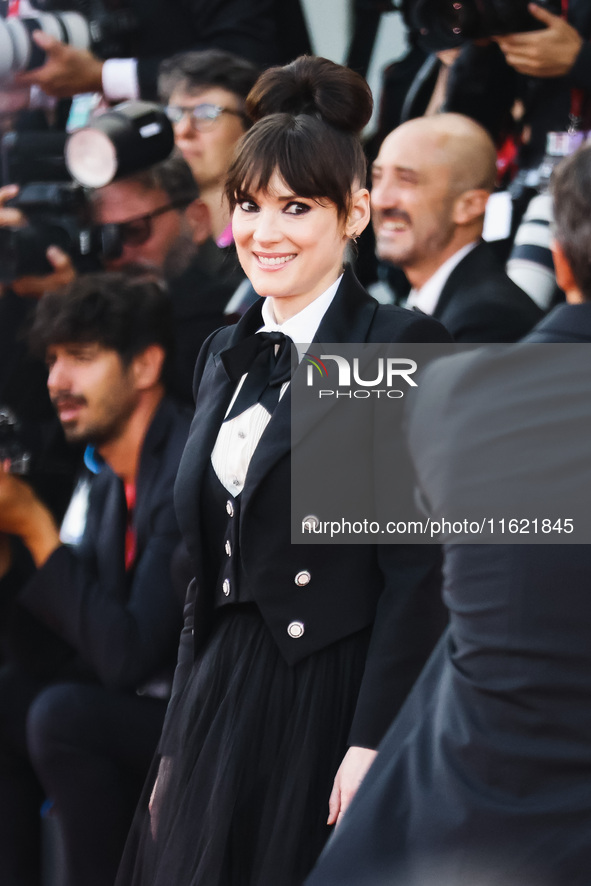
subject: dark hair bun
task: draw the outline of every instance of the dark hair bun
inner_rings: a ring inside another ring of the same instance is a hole
[[[287,66],[270,68],[261,75],[248,96],[246,106],[249,115],[255,122],[273,113],[305,114],[318,115],[327,123],[341,130],[357,133],[368,123],[372,113],[373,101],[370,89],[364,78],[350,69],[324,58],[311,56],[301,56]]]

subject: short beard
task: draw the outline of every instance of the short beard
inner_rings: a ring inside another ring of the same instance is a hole
[[[164,261],[162,270],[164,278],[169,281],[177,278],[185,272],[198,253],[198,247],[193,241],[190,235],[185,233],[181,233],[174,242]]]

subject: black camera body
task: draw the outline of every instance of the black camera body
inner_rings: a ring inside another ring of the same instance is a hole
[[[100,266],[99,259],[104,249],[100,233],[91,224],[89,200],[84,189],[77,184],[61,182],[34,182],[22,186],[17,196],[5,204],[20,209],[29,223],[22,227],[0,228],[0,282],[6,283],[25,275],[39,276],[51,273],[53,269],[46,257],[47,248],[52,245],[58,246],[71,257],[74,264],[79,271],[97,270]]]
[[[130,37],[137,28],[137,20],[135,14],[128,8],[117,3],[109,3],[109,0],[31,0],[32,5],[41,12],[56,13],[63,11],[78,12],[85,18],[88,26],[89,38],[93,51],[102,58],[119,57],[128,57],[133,54],[129,43]]]
[[[431,52],[457,47],[470,40],[486,39],[493,36],[537,30],[544,26],[528,12],[528,0],[410,0],[408,14],[411,25],[419,31],[421,43]],[[561,12],[561,0],[538,0],[539,4],[558,16]]]
[[[0,463],[5,471],[16,474],[29,474],[31,461],[31,454],[19,437],[20,425],[16,416],[12,410],[5,406],[0,405]]]

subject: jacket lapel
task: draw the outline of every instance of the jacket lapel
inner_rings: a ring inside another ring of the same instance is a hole
[[[197,394],[195,414],[190,428],[187,442],[181,462],[181,483],[177,482],[175,493],[177,512],[182,519],[183,529],[191,540],[199,539],[201,534],[201,516],[199,504],[203,479],[220,427],[236,386],[236,382],[230,379],[220,358],[220,353],[257,331],[262,324],[260,304],[255,303],[235,326],[222,330],[223,346],[213,343],[200,381]]]
[[[289,454],[291,447],[305,436],[313,425],[325,418],[337,400],[312,401],[304,416],[299,416],[292,433],[292,386],[305,383],[306,365],[300,362],[292,381],[275,410],[249,465],[248,480],[243,493],[242,515],[252,495],[265,476],[279,460]],[[314,353],[326,352],[325,344],[365,342],[369,335],[369,331],[378,305],[366,292],[356,278],[351,268],[347,267],[337,292],[320,325],[311,345]]]
[[[463,287],[475,280],[480,280],[485,276],[490,266],[488,249],[484,243],[480,242],[461,260],[451,272],[442,289],[432,316],[439,320],[458,289],[458,282]]]

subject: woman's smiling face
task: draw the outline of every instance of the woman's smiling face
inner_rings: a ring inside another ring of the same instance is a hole
[[[267,188],[251,194],[237,204],[233,214],[232,226],[240,263],[258,295],[282,300],[275,313],[284,319],[297,313],[321,295],[341,274],[345,249],[348,237],[346,221],[338,216],[336,206],[328,200],[317,200],[296,195],[276,172],[270,180]]]

